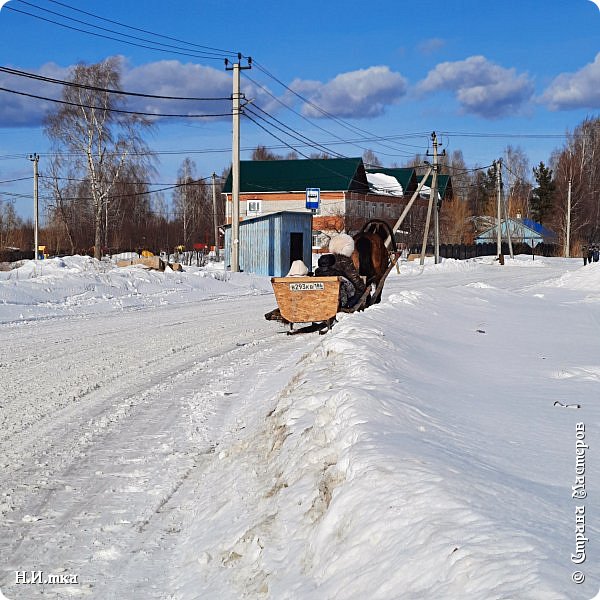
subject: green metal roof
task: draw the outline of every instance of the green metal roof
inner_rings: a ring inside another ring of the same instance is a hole
[[[323,191],[368,191],[368,184],[363,164],[361,158],[345,158],[339,159],[276,160],[272,161],[240,161],[240,193],[297,192],[303,192],[308,188],[319,188]],[[230,171],[223,188],[223,193],[232,193],[232,179]]]
[[[414,168],[394,168],[373,167],[365,169],[369,173],[381,173],[396,178],[402,187],[404,194],[412,192],[416,190],[418,183],[416,173]]]
[[[450,175],[438,174],[437,181],[438,188],[438,192],[441,198],[447,200],[451,200],[453,197],[453,190]],[[431,188],[433,175],[431,175],[426,179],[425,185]],[[418,176],[418,182],[420,183],[424,176]]]

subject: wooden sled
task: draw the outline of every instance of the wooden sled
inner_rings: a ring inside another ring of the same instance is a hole
[[[396,264],[400,255],[395,253],[390,258],[387,268],[376,286],[369,285],[357,303],[349,308],[339,308],[340,277],[275,277],[271,279],[278,308],[264,316],[269,320],[278,320],[290,325],[289,335],[298,333],[318,331],[323,334],[330,330],[338,312],[352,313],[363,310],[380,297],[386,279],[392,269]],[[294,325],[301,323],[308,325],[299,329],[294,329]]]
[[[330,329],[338,312],[339,294],[341,278],[337,277],[275,277],[271,280],[281,317],[291,325],[288,334],[299,333],[303,331],[318,331],[323,334]],[[294,330],[294,325],[298,323],[311,324],[306,328]]]

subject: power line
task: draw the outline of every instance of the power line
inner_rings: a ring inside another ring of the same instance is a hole
[[[175,114],[155,113],[145,112],[103,107],[99,107],[66,101],[18,91],[2,87],[0,87],[0,91],[37,99],[81,108],[125,114],[153,117],[192,118],[213,118],[231,116],[231,112],[227,113],[209,114]]]
[[[194,179],[173,184],[171,183],[147,182],[118,180],[114,183],[125,185],[143,185],[154,186],[158,185],[161,186],[178,187],[190,185],[212,185],[204,182],[212,178],[212,176],[207,177]],[[58,177],[53,175],[49,175],[39,174],[40,178],[64,181],[81,182],[89,182],[89,178]],[[220,176],[216,176],[217,179],[224,179]],[[33,177],[21,178],[24,179],[30,179]],[[15,182],[20,180],[11,180]],[[0,182],[0,184],[7,182]]]
[[[569,133],[557,134],[542,134],[520,133],[483,133],[485,132],[442,131],[441,134],[449,136],[462,137],[485,138],[516,138],[539,139],[561,139],[569,136]]]
[[[305,158],[309,159],[310,157],[301,152],[270,131],[264,126],[258,122],[246,112],[244,112],[243,115],[260,128],[270,135],[295,152],[296,152]]]
[[[278,78],[267,70],[267,69],[255,60],[254,63],[259,70],[282,86],[308,105],[312,107],[324,116],[328,117],[339,124],[343,127],[351,131],[357,132],[361,134],[370,133],[363,129],[352,125],[328,112],[310,100],[306,98],[288,86]],[[378,142],[384,147],[394,150],[399,150],[396,148],[387,146]]]
[[[274,117],[259,107],[258,105],[254,104],[253,106],[270,119],[281,125],[281,127],[268,121],[263,117],[251,109],[249,105],[244,106],[244,111],[250,112],[254,116],[282,132],[299,141],[325,153],[335,155],[339,158],[345,158],[345,156],[337,152],[333,152],[323,145],[316,142],[305,136]]]
[[[190,185],[184,183],[171,185],[155,190],[148,190],[123,194],[110,194],[106,197],[110,200],[115,200],[149,195],[175,189]],[[90,196],[77,196],[69,197],[64,197],[61,199],[65,201],[84,200],[89,201],[95,199]],[[5,195],[21,199],[31,199],[31,195],[6,192],[1,192]],[[41,199],[49,201],[56,199],[52,196],[40,196]],[[205,183],[207,184],[199,184],[208,187],[212,184]]]
[[[25,177],[8,180],[0,181],[0,184],[4,184],[22,181],[29,180],[33,179],[33,176],[27,176],[29,177]]]
[[[313,126],[334,137],[344,143],[349,143],[364,151],[369,150],[363,146],[358,145],[355,141],[351,141],[345,140],[334,133],[315,123],[310,119],[284,102],[273,94],[264,86],[250,77],[250,76],[244,73],[244,77],[260,88],[268,95],[281,105],[312,125]],[[373,137],[370,141],[378,142],[381,140],[387,138]],[[378,152],[387,156],[397,156],[397,154],[391,154],[379,151]],[[409,154],[402,153],[406,156]]]
[[[304,154],[297,151],[297,149],[290,145],[259,123],[245,112],[244,111],[244,116],[247,118],[270,135],[274,137],[283,143],[288,147],[294,151],[299,153],[305,158],[310,159],[310,157]],[[325,160],[321,166],[324,170],[328,171],[333,174],[339,176],[346,176],[332,168],[327,168],[327,160]],[[351,181],[364,185],[364,181],[353,178],[352,177]],[[381,190],[392,190],[396,189],[396,186],[392,186],[388,188],[386,187],[378,188]],[[367,181],[367,187],[370,192],[370,187]],[[372,192],[375,194],[377,192]]]
[[[230,97],[187,97],[167,96],[133,92],[124,91],[116,89],[102,88],[100,87],[52,78],[7,67],[0,67],[0,71],[12,75],[55,84],[105,93],[117,94],[123,96],[127,96],[167,100],[204,101],[219,101],[230,100]]]
[[[174,49],[157,48],[156,45],[161,46],[168,46],[168,45],[140,38],[123,33],[114,31],[64,15],[32,4],[23,0],[14,0],[16,1],[71,21],[78,22],[93,28],[110,32],[120,36],[128,37],[134,39],[140,39],[153,45],[142,44],[100,33],[65,24],[58,21],[16,8],[10,4],[3,7],[8,10],[35,18],[64,28],[94,36],[115,41],[142,48],[197,58],[201,58],[215,60],[221,60],[226,56],[234,55],[236,53],[230,52],[220,52],[219,54],[199,51],[190,52]]]
[[[188,46],[214,51],[233,56],[237,56],[237,52],[201,45],[158,33],[128,25],[79,9],[56,0],[47,0],[50,2],[80,13],[85,14],[99,20],[111,23],[124,28],[148,34],[184,44]]]

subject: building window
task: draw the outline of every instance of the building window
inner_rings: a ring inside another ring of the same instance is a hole
[[[261,200],[253,199],[255,200],[248,200],[247,203],[247,213],[250,214],[257,215],[261,213]]]

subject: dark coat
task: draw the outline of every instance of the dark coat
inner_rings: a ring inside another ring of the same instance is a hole
[[[357,273],[351,260],[344,256],[331,254],[324,254],[319,258],[318,267],[315,271],[315,276],[339,276],[343,278],[342,285],[340,289],[340,299],[342,307],[353,306],[360,298],[366,289],[363,281]],[[350,261],[351,268],[349,268],[343,259]]]
[[[335,257],[335,266],[354,286],[357,299],[361,297],[365,291],[366,285],[355,267],[352,258],[337,254]]]
[[[349,307],[357,302],[364,293],[366,289],[365,283],[350,258],[341,254],[323,254],[319,259],[319,265],[315,271],[315,275],[318,277],[337,276],[344,277],[352,284],[353,290],[352,295],[349,299]]]

